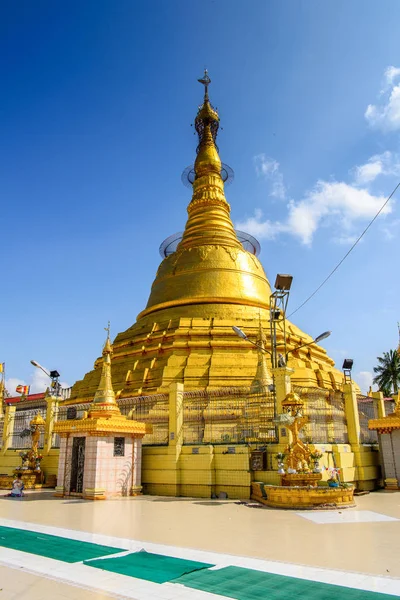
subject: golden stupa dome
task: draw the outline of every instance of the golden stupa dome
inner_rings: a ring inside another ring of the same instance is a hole
[[[221,162],[215,142],[219,125],[219,117],[217,111],[210,104],[208,94],[209,77],[207,73],[201,81],[205,86],[205,95],[203,104],[199,109],[195,121],[195,125],[199,138],[196,160],[194,166],[195,178],[193,182],[193,195],[188,207],[188,218],[182,239],[175,252],[165,258],[159,267],[146,308],[138,318],[165,308],[195,304],[236,304],[267,308],[271,289],[263,268],[255,255],[245,250],[234,229],[230,216],[230,207],[224,195],[224,182],[221,175]]]

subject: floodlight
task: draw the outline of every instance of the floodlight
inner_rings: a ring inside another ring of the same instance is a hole
[[[344,370],[351,370],[353,366],[353,359],[345,359],[343,363],[342,368]]]
[[[275,289],[277,290],[284,291],[289,291],[291,287],[293,278],[294,277],[288,274],[278,274],[276,277],[275,285]]]

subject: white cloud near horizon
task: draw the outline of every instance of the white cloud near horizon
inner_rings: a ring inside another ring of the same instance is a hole
[[[286,189],[284,183],[283,176],[280,170],[280,164],[275,159],[268,157],[263,153],[255,156],[253,160],[254,160],[256,172],[259,177],[262,177],[269,181],[270,185],[270,189],[269,196],[283,200],[286,196]]]
[[[366,109],[364,116],[371,127],[382,130],[383,132],[394,131],[400,128],[400,82],[398,82],[400,75],[400,69],[394,66],[390,66],[385,69],[383,87],[379,93],[380,102],[376,104],[369,104]]]
[[[18,395],[15,388],[19,385],[30,385],[30,394],[45,392],[48,387],[49,389],[51,381],[48,376],[43,372],[38,369],[35,369],[32,374],[32,377],[30,383],[28,383],[24,380],[16,378],[10,378],[5,380],[6,388],[10,395],[14,396]],[[66,388],[70,387],[68,383],[64,382],[60,382],[62,388]]]
[[[372,372],[368,371],[360,371],[354,375],[354,379],[358,384],[363,394],[367,395],[369,390],[370,386],[372,386],[374,392],[377,388],[377,386],[373,384],[373,376]]]

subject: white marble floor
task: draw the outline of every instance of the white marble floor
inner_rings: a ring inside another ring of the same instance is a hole
[[[32,493],[22,503],[0,497],[0,524],[102,544],[113,545],[128,551],[141,549],[166,555],[212,563],[218,568],[233,565],[269,572],[400,596],[400,494],[375,493],[357,499],[358,508],[339,511],[292,512],[250,507],[230,501],[142,497],[101,502],[67,501],[56,499],[49,493]],[[166,600],[176,598],[191,600],[222,600],[219,596],[170,584],[156,584],[92,568],[82,564],[69,564],[0,547],[1,585],[0,600],[54,598],[55,590],[61,599],[128,598],[136,600]]]

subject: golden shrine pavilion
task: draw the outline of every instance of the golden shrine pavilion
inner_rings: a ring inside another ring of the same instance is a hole
[[[173,382],[183,382],[186,390],[215,389],[227,386],[248,386],[253,382],[256,372],[261,372],[266,380],[270,378],[267,358],[245,340],[238,338],[232,330],[233,325],[242,328],[251,339],[257,339],[270,348],[270,339],[264,335],[269,329],[269,300],[271,289],[268,279],[255,251],[247,250],[236,232],[230,217],[230,207],[225,197],[224,188],[225,171],[220,159],[216,142],[220,120],[218,113],[209,101],[208,86],[211,81],[206,71],[200,82],[205,85],[204,99],[195,119],[195,126],[199,140],[192,176],[193,195],[187,209],[188,217],[184,232],[174,251],[166,254],[157,271],[146,308],[138,315],[136,323],[116,337],[113,344],[112,368],[114,388],[120,398],[166,391]],[[290,353],[289,366],[294,369],[293,383],[306,387],[323,387],[337,390],[342,384],[342,373],[334,368],[334,363],[323,348],[314,343],[298,350],[297,346],[311,342],[312,338],[288,321],[286,321],[287,349]],[[91,371],[73,385],[71,400],[80,401],[92,399],[99,384],[102,362],[99,357]],[[283,332],[277,332],[277,344],[283,344]]]

